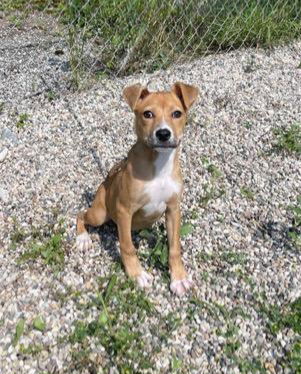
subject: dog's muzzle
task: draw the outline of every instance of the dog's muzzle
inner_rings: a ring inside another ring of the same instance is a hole
[[[173,132],[170,128],[169,126],[165,126],[161,127],[161,126],[155,130],[152,134],[152,135],[148,137],[147,142],[150,147],[159,151],[165,151],[163,150],[173,149],[177,148],[180,142],[179,140],[175,138]]]

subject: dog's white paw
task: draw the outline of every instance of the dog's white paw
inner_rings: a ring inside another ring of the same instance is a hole
[[[90,238],[88,233],[86,232],[83,233],[77,236],[76,241],[76,245],[77,249],[83,251],[87,251],[90,247],[91,249],[92,244],[92,240]]]
[[[140,275],[136,277],[136,280],[139,286],[139,287],[143,288],[147,288],[151,287],[153,279],[153,276],[145,271],[142,271]]]
[[[193,282],[190,280],[186,278],[185,279],[179,280],[173,280],[170,285],[170,290],[178,296],[181,296],[185,294],[189,289],[193,287]]]

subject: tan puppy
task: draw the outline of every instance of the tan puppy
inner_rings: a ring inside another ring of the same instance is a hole
[[[88,249],[92,243],[86,229],[85,225],[98,226],[111,219],[117,224],[120,243],[121,256],[127,275],[136,280],[141,287],[150,287],[152,280],[152,276],[144,271],[136,254],[136,250],[132,242],[131,230],[149,227],[165,213],[168,240],[169,244],[169,263],[171,278],[170,289],[178,295],[183,295],[193,284],[188,278],[181,259],[180,236],[180,202],[183,186],[181,172],[178,157],[178,147],[180,143],[187,118],[187,112],[198,96],[198,88],[182,83],[175,83],[170,92],[149,92],[147,88],[137,84],[124,89],[124,97],[135,114],[135,127],[137,135],[137,141],[128,154],[127,158],[113,167],[105,181],[99,187],[92,205],[85,213],[79,213],[77,220],[77,246],[81,249]]]

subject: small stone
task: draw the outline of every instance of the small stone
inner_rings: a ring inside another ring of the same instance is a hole
[[[0,200],[1,200],[6,203],[9,201],[9,195],[8,191],[0,187]]]
[[[8,128],[4,128],[2,131],[1,135],[1,139],[4,140],[8,140],[15,144],[17,144],[18,140],[16,135],[9,129]]]
[[[0,152],[0,162],[3,162],[5,159],[8,153],[8,149],[6,148],[5,148],[1,151]]]

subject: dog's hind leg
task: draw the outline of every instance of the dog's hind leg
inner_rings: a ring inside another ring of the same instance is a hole
[[[81,250],[87,250],[92,246],[92,242],[87,231],[86,226],[89,225],[95,227],[99,226],[109,220],[109,217],[107,213],[105,202],[105,195],[106,193],[104,185],[101,185],[98,190],[95,197],[91,207],[85,212],[80,212],[77,217],[77,222],[76,229],[77,233],[76,244],[77,248]]]

